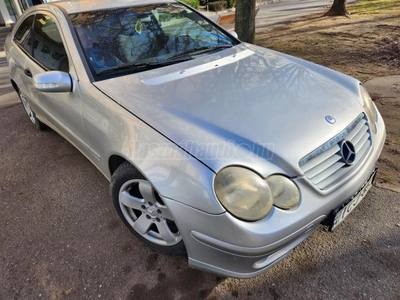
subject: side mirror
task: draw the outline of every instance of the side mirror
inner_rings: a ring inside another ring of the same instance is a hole
[[[237,33],[234,31],[229,31],[229,34],[233,36],[234,38],[238,39],[239,38]]]
[[[51,92],[55,93],[64,92],[72,92],[72,81],[70,76],[68,73],[60,71],[49,71],[47,72],[38,74],[33,77],[34,86],[35,86],[37,90],[44,92]]]

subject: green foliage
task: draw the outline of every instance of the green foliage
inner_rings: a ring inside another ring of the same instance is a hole
[[[197,9],[200,6],[198,5],[205,6],[208,4],[208,9],[211,11],[220,11],[228,8],[232,8],[236,6],[236,0],[180,0],[183,2]]]
[[[228,3],[228,8],[232,8],[235,7],[236,3],[236,0],[229,0],[227,1]]]
[[[364,15],[374,14],[385,13],[393,11],[398,10],[400,5],[400,1],[398,0],[360,0],[362,1],[355,2],[355,3],[348,6],[348,10],[349,10],[351,14],[366,14]]]
[[[180,0],[183,2],[196,9],[198,9],[200,2],[200,0]]]
[[[226,9],[228,5],[228,2],[226,1],[216,1],[214,2],[210,2],[208,5],[210,11],[218,11]]]

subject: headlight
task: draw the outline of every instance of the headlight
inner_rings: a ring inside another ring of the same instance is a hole
[[[300,199],[300,194],[298,189],[294,182],[287,178],[283,176],[278,175],[274,175],[267,178],[266,181],[271,190],[273,197],[274,205],[278,207],[283,209],[287,209],[294,208],[299,203]]]
[[[229,167],[220,171],[215,178],[215,191],[218,198],[224,207],[231,213],[241,219],[249,221],[255,221],[263,218],[268,215],[273,205],[272,196],[271,191],[265,181],[257,174],[247,169],[240,167]]]
[[[300,195],[296,185],[288,178],[278,175],[274,175],[269,177],[265,180],[252,171],[241,167],[229,167],[222,170],[216,175],[215,182],[215,191],[218,198],[222,205],[232,214],[241,219],[248,221],[254,221],[259,220],[268,215],[274,204],[279,207],[285,209],[289,209],[294,207],[299,203]]]
[[[360,84],[360,89],[362,98],[364,105],[364,109],[367,115],[370,122],[370,126],[372,131],[376,134],[376,129],[377,113],[376,109],[371,97],[370,96],[366,89],[361,85]]]

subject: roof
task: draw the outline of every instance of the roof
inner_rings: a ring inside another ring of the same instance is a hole
[[[115,8],[131,6],[147,5],[157,3],[172,3],[177,1],[171,0],[137,0],[101,0],[97,1],[89,0],[77,0],[75,1],[53,1],[49,3],[50,5],[55,4],[55,5],[63,7],[69,14],[82,12],[95,10],[99,10],[111,8]]]

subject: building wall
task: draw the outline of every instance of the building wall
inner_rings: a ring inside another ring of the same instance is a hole
[[[0,26],[4,26],[5,24],[5,22],[3,18],[2,14],[0,14]]]
[[[5,0],[0,0],[0,25],[4,26],[4,25],[13,23],[13,22],[10,17],[10,15],[8,11],[7,7],[4,1]]]

